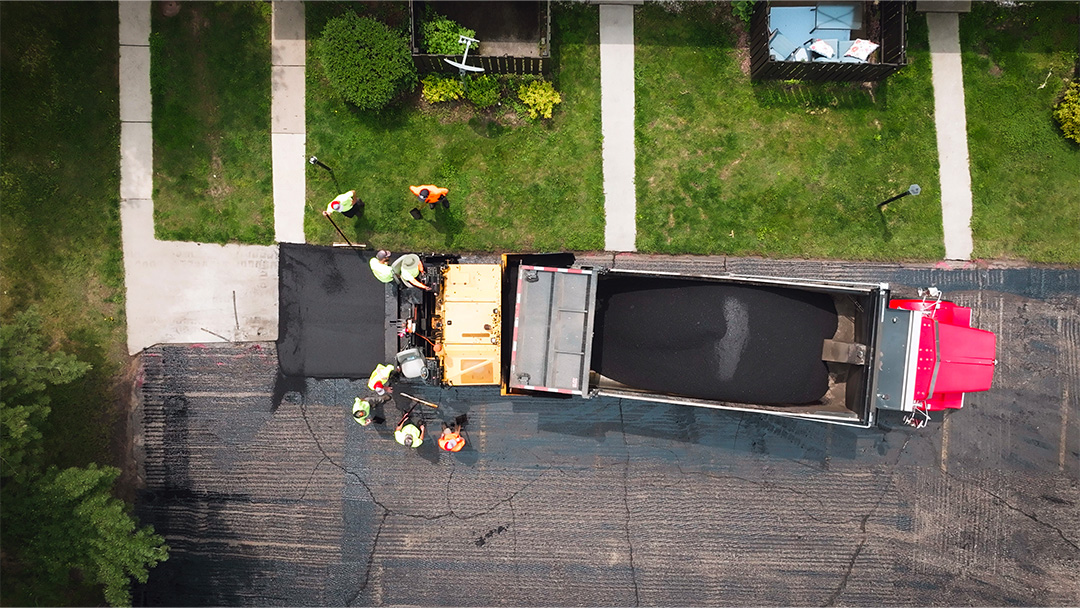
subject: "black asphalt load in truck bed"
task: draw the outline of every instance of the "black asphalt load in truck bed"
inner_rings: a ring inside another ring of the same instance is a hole
[[[279,328],[278,353],[281,370],[285,375],[324,378],[352,378],[367,377],[377,364],[385,362],[386,285],[375,279],[368,264],[374,252],[359,253],[349,248],[322,247],[281,243],[279,257]]]
[[[828,390],[828,370],[821,358],[823,340],[832,338],[837,328],[837,314],[830,296],[798,289],[731,285],[697,280],[606,276],[599,283],[591,369],[608,378],[637,389],[719,401],[777,405],[814,403]]]

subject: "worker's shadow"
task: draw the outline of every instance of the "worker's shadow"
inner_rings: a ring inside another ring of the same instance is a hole
[[[442,234],[444,246],[450,248],[454,247],[456,238],[464,229],[464,222],[461,216],[462,210],[452,204],[449,209],[438,206],[433,211],[425,207],[422,211],[424,221],[430,224],[436,232]]]
[[[365,212],[352,219],[352,229],[354,236],[353,242],[358,245],[365,244],[370,244],[366,241],[374,231],[374,226],[373,222],[369,220]]]

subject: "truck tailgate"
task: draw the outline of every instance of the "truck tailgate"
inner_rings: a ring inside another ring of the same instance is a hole
[[[510,389],[552,392],[587,396],[587,392],[592,343],[594,305],[596,294],[596,276],[592,270],[575,268],[556,268],[522,265],[518,273],[509,383]]]

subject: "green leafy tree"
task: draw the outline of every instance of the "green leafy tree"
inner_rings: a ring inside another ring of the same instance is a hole
[[[71,569],[78,570],[86,580],[103,585],[106,601],[113,606],[131,606],[130,577],[146,583],[149,569],[168,557],[168,548],[150,525],[139,529],[136,522],[128,513],[125,503],[110,494],[120,470],[91,464],[88,468],[48,469],[31,484],[20,484],[6,493],[3,515],[5,552],[12,548],[21,566],[33,574],[36,587],[62,589],[68,586]]]
[[[397,97],[415,88],[417,77],[407,39],[391,30],[383,23],[348,12],[328,21],[316,45],[316,52],[327,78],[343,99],[363,110],[378,110],[387,106]]]
[[[48,387],[67,384],[81,377],[92,367],[88,364],[77,360],[74,355],[59,351],[49,352],[41,326],[42,319],[36,310],[30,309],[15,315],[11,322],[0,325],[0,466],[0,475],[4,479],[25,476],[37,464],[41,450],[41,426],[50,413]]]
[[[168,548],[150,526],[140,528],[124,503],[110,493],[120,470],[91,464],[86,468],[43,468],[40,428],[50,413],[49,387],[71,382],[86,373],[91,367],[68,353],[48,350],[39,314],[32,309],[18,314],[0,327],[0,431],[2,435],[2,477],[0,481],[0,523],[2,527],[5,576],[0,579],[4,604],[56,605],[68,602],[72,571],[78,571],[86,583],[102,585],[106,601],[115,606],[131,605],[130,578],[146,582],[149,569],[167,558]]]
[[[750,23],[754,8],[755,0],[734,0],[732,3],[732,7],[733,13],[745,23],[748,24]]]

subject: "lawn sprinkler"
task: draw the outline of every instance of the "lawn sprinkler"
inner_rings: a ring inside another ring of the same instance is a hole
[[[884,208],[884,206],[891,202],[895,201],[909,195],[918,196],[921,192],[921,187],[917,184],[912,184],[907,190],[884,201],[878,204],[877,207],[879,210]]]

